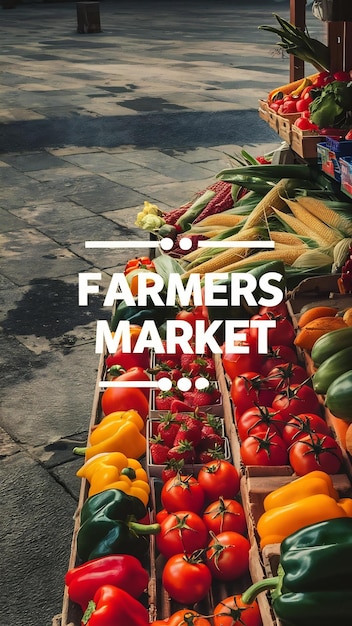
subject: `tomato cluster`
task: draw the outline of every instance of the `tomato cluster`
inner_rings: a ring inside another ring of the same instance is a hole
[[[156,539],[157,548],[166,561],[163,568],[162,577],[163,586],[173,600],[185,604],[193,604],[203,599],[208,593],[214,580],[230,581],[239,579],[248,573],[250,544],[246,535],[247,529],[244,510],[238,498],[240,483],[239,473],[232,463],[225,460],[216,460],[205,464],[201,467],[197,478],[180,474],[164,483],[161,492],[161,502],[163,509],[157,513],[157,520],[161,526],[161,530]]]
[[[297,353],[294,348],[295,329],[287,316],[282,309],[272,311],[268,310],[262,311],[257,316],[274,316],[276,320],[276,327],[268,330],[269,342],[269,353],[264,356],[257,353],[254,348],[253,333],[252,329],[245,329],[246,341],[249,348],[248,354],[223,354],[222,360],[225,371],[231,382],[230,393],[234,408],[234,416],[240,443],[240,452],[241,460],[244,465],[265,466],[276,466],[290,464],[297,475],[303,475],[318,468],[330,474],[339,473],[342,462],[342,452],[321,414],[321,405],[304,366],[298,362]]]

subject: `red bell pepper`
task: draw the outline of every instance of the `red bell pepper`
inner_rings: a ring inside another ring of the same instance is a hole
[[[88,607],[82,618],[82,626],[111,626],[115,625],[128,626],[149,626],[148,611],[139,601],[122,589],[111,585],[102,585],[96,592],[92,601],[89,602]]]
[[[147,587],[149,578],[148,572],[142,566],[139,560],[134,556],[122,554],[117,554],[97,558],[69,570],[65,576],[65,583],[68,588],[68,594],[71,600],[80,605],[83,611],[85,611],[89,602],[100,587],[106,584],[113,585],[122,589],[137,599]]]

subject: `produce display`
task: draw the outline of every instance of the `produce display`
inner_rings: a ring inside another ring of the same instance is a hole
[[[115,348],[106,345],[98,375],[99,385],[86,445],[72,451],[83,458],[76,475],[82,480],[70,565],[65,576],[65,598],[61,626],[97,626],[101,624],[192,626],[317,626],[334,620],[342,626],[350,622],[352,611],[350,546],[352,534],[352,297],[350,284],[352,239],[351,203],[315,163],[273,164],[271,154],[255,158],[243,149],[207,188],[195,193],[188,202],[167,212],[147,200],[137,214],[136,225],[158,241],[145,256],[127,259],[123,271],[118,274],[122,296],[114,303],[109,329]],[[349,74],[330,74],[328,48],[277,16],[279,28],[261,27],[280,36],[282,49],[312,64],[317,73],[270,91],[267,107],[299,127],[303,120],[319,133],[333,126],[347,142],[351,111]]]

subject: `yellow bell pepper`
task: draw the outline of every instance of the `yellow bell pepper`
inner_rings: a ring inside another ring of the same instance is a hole
[[[118,489],[141,500],[146,507],[149,499],[150,489],[147,473],[138,460],[126,457],[122,452],[111,452],[99,454],[87,460],[83,466],[77,471],[76,475],[81,478],[85,478],[90,484],[88,495],[89,497],[107,489]]]
[[[317,494],[324,494],[330,496],[336,500],[339,500],[339,494],[335,489],[330,475],[322,471],[316,470],[296,479],[289,483],[282,486],[268,494],[265,498],[263,504],[265,511],[290,504],[305,497],[311,496]]]
[[[127,411],[115,412],[108,415],[101,421],[91,433],[88,446],[83,448],[74,448],[73,452],[77,454],[85,455],[87,461],[88,460],[100,453],[115,452],[121,452],[129,458],[133,458],[137,459],[144,455],[146,451],[146,439],[141,430],[145,427],[143,419],[136,411],[131,409]]]
[[[257,523],[257,529],[260,539],[260,547],[262,548],[270,543],[281,543],[287,536],[308,525],[323,521],[340,517],[347,517],[345,510],[333,497],[325,494],[315,494],[298,500],[286,505],[270,509],[262,514]]]

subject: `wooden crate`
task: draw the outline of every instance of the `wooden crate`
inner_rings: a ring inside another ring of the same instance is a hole
[[[291,147],[293,151],[301,157],[305,159],[317,159],[317,144],[324,140],[321,136],[303,131],[299,129],[293,125],[291,131]]]
[[[258,103],[258,112],[259,116],[263,121],[268,122],[269,115],[269,111],[268,104],[267,102],[263,100],[259,100]]]
[[[248,535],[251,543],[250,564],[250,572],[253,582],[258,582],[271,575],[270,571],[268,571],[268,558],[271,553],[279,554],[279,544],[268,546],[262,550],[260,548],[259,539],[256,528],[259,517],[264,513],[263,503],[266,496],[274,490],[293,481],[298,477],[294,475],[288,476],[252,476],[247,473],[241,480],[241,497],[245,512],[248,530]],[[269,594],[262,593],[257,598],[263,622],[263,626],[278,626],[279,622],[276,617],[272,609]],[[345,474],[338,474],[331,477],[335,488],[339,493],[341,498],[346,497],[351,497],[352,493],[352,487],[349,477]]]

